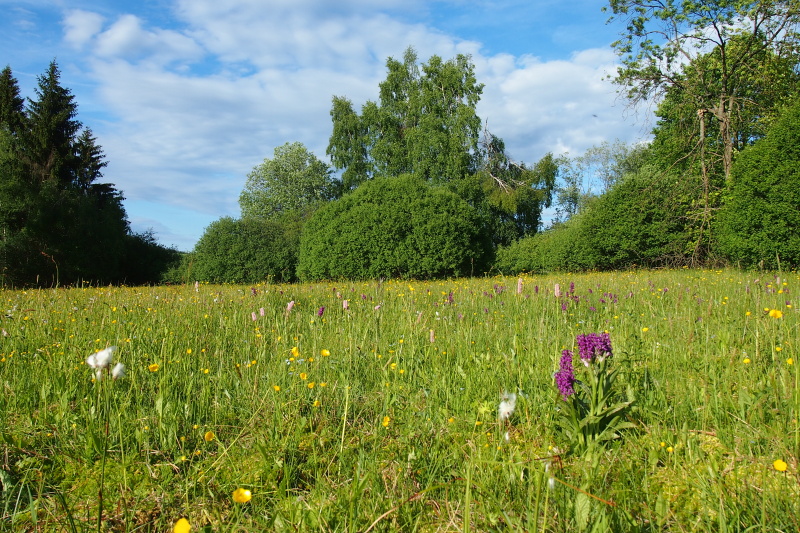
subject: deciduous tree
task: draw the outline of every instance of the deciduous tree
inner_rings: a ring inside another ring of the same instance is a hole
[[[243,217],[273,218],[290,211],[303,210],[320,202],[334,199],[338,194],[339,184],[332,176],[329,166],[321,161],[300,142],[285,144],[276,148],[272,159],[267,158],[248,175],[245,187],[240,196],[239,202]]]

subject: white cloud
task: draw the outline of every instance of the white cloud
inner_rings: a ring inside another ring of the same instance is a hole
[[[101,31],[104,19],[102,15],[96,13],[79,10],[73,10],[68,12],[63,21],[64,31],[64,41],[74,48],[79,49],[85,45]]]
[[[143,58],[158,64],[165,64],[173,61],[184,62],[196,61],[202,58],[204,51],[192,38],[175,31],[160,29],[150,31],[143,29],[141,19],[133,15],[127,14],[121,16],[106,30],[97,36],[95,54],[100,57],[107,58],[119,58],[133,61]]]

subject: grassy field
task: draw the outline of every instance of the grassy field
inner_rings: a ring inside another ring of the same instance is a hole
[[[440,281],[239,286],[101,287],[4,292],[0,352],[0,531],[213,531],[797,531],[800,526],[800,391],[797,358],[800,345],[800,275],[683,270]],[[623,418],[634,425],[589,452],[579,451],[562,422],[568,408],[553,380],[563,349],[575,349],[576,335],[602,332],[610,333],[616,397],[636,399]],[[118,347],[107,370],[90,368],[87,357],[110,346]],[[516,403],[497,417],[503,393],[516,393]],[[119,361],[125,373],[114,380],[109,372]]]

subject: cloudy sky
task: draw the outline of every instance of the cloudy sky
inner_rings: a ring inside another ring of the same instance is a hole
[[[376,97],[387,57],[401,58],[406,47],[413,45],[422,61],[435,54],[447,59],[459,54],[471,54],[479,81],[486,85],[477,111],[492,132],[503,138],[513,158],[533,163],[549,152],[578,155],[591,146],[617,139],[631,143],[643,139],[652,125],[626,107],[606,77],[615,72],[617,58],[610,47],[622,26],[608,23],[599,0],[171,0],[0,0],[0,67],[10,65],[24,96],[33,97],[37,79],[55,58],[62,72],[62,84],[73,92],[79,106],[79,120],[92,129],[108,158],[105,179],[124,191],[126,208],[134,230],[153,229],[161,243],[190,251],[208,224],[223,216],[239,216],[238,198],[250,170],[285,142],[300,141],[323,160],[331,128],[329,112],[333,95],[347,96],[357,107]]]

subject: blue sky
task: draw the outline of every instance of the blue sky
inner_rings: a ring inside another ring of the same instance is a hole
[[[239,216],[238,197],[251,170],[286,142],[300,141],[323,160],[331,128],[329,112],[333,95],[348,96],[357,107],[375,97],[389,57],[400,58],[406,46],[415,46],[421,61],[436,53],[446,59],[460,53],[471,54],[479,81],[486,85],[477,111],[492,132],[503,138],[513,158],[534,163],[548,152],[578,154],[605,141],[635,142],[645,138],[652,124],[626,107],[606,77],[615,72],[617,59],[610,46],[620,30],[619,24],[607,24],[602,1],[578,0],[444,0],[436,2],[417,0],[164,0],[118,1],[0,0],[0,67],[10,65],[24,96],[33,97],[37,78],[55,58],[62,72],[62,84],[73,92],[79,107],[79,119],[94,132],[108,159],[104,179],[124,191],[126,209],[135,231],[152,228],[160,242],[190,251],[208,224],[223,216]]]

